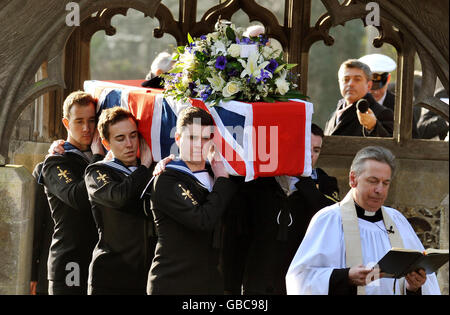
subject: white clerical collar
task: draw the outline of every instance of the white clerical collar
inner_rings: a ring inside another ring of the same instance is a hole
[[[377,212],[376,211],[374,212],[364,210],[364,215],[367,216],[372,216],[376,215]]]

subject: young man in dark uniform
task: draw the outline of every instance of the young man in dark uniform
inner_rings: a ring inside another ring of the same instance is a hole
[[[144,140],[139,136],[136,120],[129,111],[119,107],[115,107],[102,111],[98,124],[98,129],[104,146],[113,153],[114,159],[110,161],[101,161],[89,166],[86,171],[86,184],[92,209],[99,233],[99,241],[94,250],[92,262],[89,271],[89,294],[95,295],[102,294],[129,294],[146,295],[147,277],[154,251],[156,240],[151,234],[153,225],[153,219],[150,211],[150,219],[146,216],[141,195],[151,177],[152,158],[150,149]],[[140,159],[137,158],[138,148],[140,152]]]
[[[223,163],[215,158],[211,158],[211,170],[206,169],[206,155],[210,149],[213,132],[213,121],[210,115],[203,110],[196,107],[189,107],[182,111],[178,118],[175,139],[180,151],[180,157],[166,165],[164,172],[155,178],[151,198],[151,207],[154,215],[158,238],[158,242],[148,279],[147,294],[223,294],[223,279],[218,267],[219,261],[220,231],[220,219],[235,191],[235,186],[228,176]]]
[[[45,190],[50,206],[53,220],[55,224],[48,261],[49,294],[87,294],[87,286],[88,267],[91,259],[93,249],[98,239],[84,180],[84,173],[87,166],[94,161],[102,159],[104,154],[100,139],[96,133],[95,101],[91,95],[78,91],[70,94],[65,100],[63,110],[63,123],[69,135],[64,145],[65,152],[61,154],[56,153],[47,157],[43,166],[41,181],[45,186]]]
[[[312,132],[311,147],[313,172],[311,177],[298,177],[284,176],[259,178],[247,186],[248,207],[249,227],[248,250],[245,259],[244,272],[242,281],[243,293],[247,295],[286,294],[285,276],[293,257],[305,234],[309,223],[314,214],[323,207],[339,202],[339,191],[336,178],[328,176],[324,171],[318,168],[314,168],[320,153],[322,144],[323,132],[317,125],[312,124]]]

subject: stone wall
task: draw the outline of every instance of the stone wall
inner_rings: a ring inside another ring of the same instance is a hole
[[[0,168],[0,274],[0,295],[13,294],[29,294],[29,288],[31,269],[33,226],[34,194],[34,180],[29,171],[21,166],[6,166]]]

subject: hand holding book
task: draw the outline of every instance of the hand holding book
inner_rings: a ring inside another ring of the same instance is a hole
[[[436,271],[449,260],[449,253],[448,249],[429,249],[423,252],[417,250],[413,250],[398,248],[393,248],[377,263],[380,269],[383,277],[394,278],[401,278],[406,276],[406,275],[422,269],[424,270],[426,274],[430,274]]]

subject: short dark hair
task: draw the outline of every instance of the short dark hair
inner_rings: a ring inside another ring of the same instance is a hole
[[[119,122],[130,118],[138,125],[137,119],[133,116],[131,112],[121,107],[116,106],[116,107],[106,109],[101,112],[98,123],[97,128],[102,139],[105,139],[109,141],[109,127]]]
[[[340,80],[340,75],[342,71],[347,68],[356,68],[362,70],[366,77],[367,81],[372,81],[372,72],[370,69],[370,67],[366,64],[356,59],[349,59],[344,62],[341,65],[338,72],[338,77]]]
[[[311,125],[311,130],[312,134],[317,135],[315,136],[320,136],[322,139],[324,136],[324,132],[317,124],[313,123]]]
[[[212,119],[211,115],[204,110],[198,107],[193,106],[189,106],[181,111],[178,117],[176,127],[177,133],[181,133],[183,127],[194,123],[194,120],[200,119],[201,126],[213,126],[214,124],[213,117]]]
[[[82,91],[77,91],[70,93],[65,100],[63,104],[63,117],[67,119],[71,118],[70,117],[70,113],[71,109],[74,105],[84,106],[87,106],[91,104],[91,103],[94,104],[94,110],[95,108],[96,103],[97,103],[95,98],[90,94]]]

